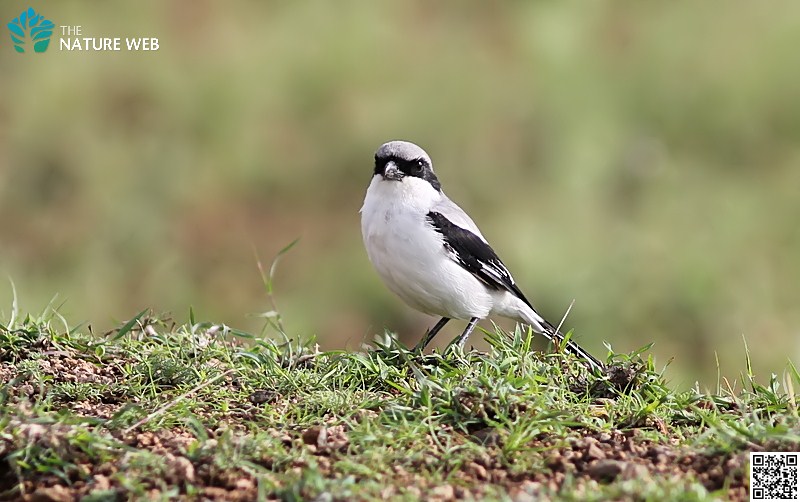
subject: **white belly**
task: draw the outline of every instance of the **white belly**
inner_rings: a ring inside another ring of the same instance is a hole
[[[475,317],[483,318],[487,316],[492,307],[492,297],[482,283],[448,256],[440,235],[428,227],[425,218],[426,213],[402,206],[402,200],[389,203],[382,197],[370,197],[369,192],[362,213],[362,234],[369,258],[387,287],[411,307],[428,314],[459,319]]]

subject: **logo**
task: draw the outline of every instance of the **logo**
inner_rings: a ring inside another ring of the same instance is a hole
[[[41,14],[36,13],[33,8],[29,8],[23,12],[8,25],[15,50],[20,53],[26,52],[26,44],[32,41],[33,47],[33,51],[37,53],[44,53],[47,49],[55,26],[53,22],[44,18]]]

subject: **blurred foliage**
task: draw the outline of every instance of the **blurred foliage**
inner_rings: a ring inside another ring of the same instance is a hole
[[[69,319],[85,318],[100,331],[148,306],[170,311],[183,322],[191,304],[199,316],[258,332],[264,321],[246,315],[271,309],[257,269],[254,248],[263,263],[297,236],[302,240],[282,261],[276,276],[276,299],[290,334],[317,334],[323,347],[356,347],[388,327],[412,344],[433,321],[406,308],[383,288],[361,248],[358,210],[371,172],[372,153],[386,139],[409,139],[427,148],[448,193],[473,214],[526,293],[556,323],[573,298],[577,301],[566,323],[589,349],[602,356],[604,339],[624,353],[653,341],[658,363],[676,358],[669,372],[677,384],[715,383],[718,352],[723,375],[734,378],[743,367],[745,337],[760,376],[780,370],[788,357],[800,358],[800,68],[795,59],[800,40],[800,5],[735,2],[730,4],[602,2],[582,3],[378,2],[218,2],[182,1],[128,3],[56,2],[33,6],[58,25],[83,25],[83,36],[151,36],[160,38],[159,52],[59,52],[59,31],[45,54],[16,54],[7,35],[0,40],[0,270],[16,282],[25,310],[36,310],[58,292]],[[10,20],[28,4],[3,2],[0,19]],[[0,287],[0,310],[11,304],[11,287]]]

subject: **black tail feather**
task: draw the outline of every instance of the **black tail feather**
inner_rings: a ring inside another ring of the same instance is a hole
[[[551,324],[545,320],[544,325],[546,331],[541,334],[559,346],[563,346],[566,351],[586,361],[592,369],[602,370],[605,367],[603,363],[582,347],[571,339],[566,339],[566,336],[560,332]]]

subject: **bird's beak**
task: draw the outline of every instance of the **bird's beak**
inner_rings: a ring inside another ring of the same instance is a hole
[[[402,173],[397,167],[395,163],[391,161],[388,161],[385,166],[382,175],[385,180],[400,181],[402,178]]]

